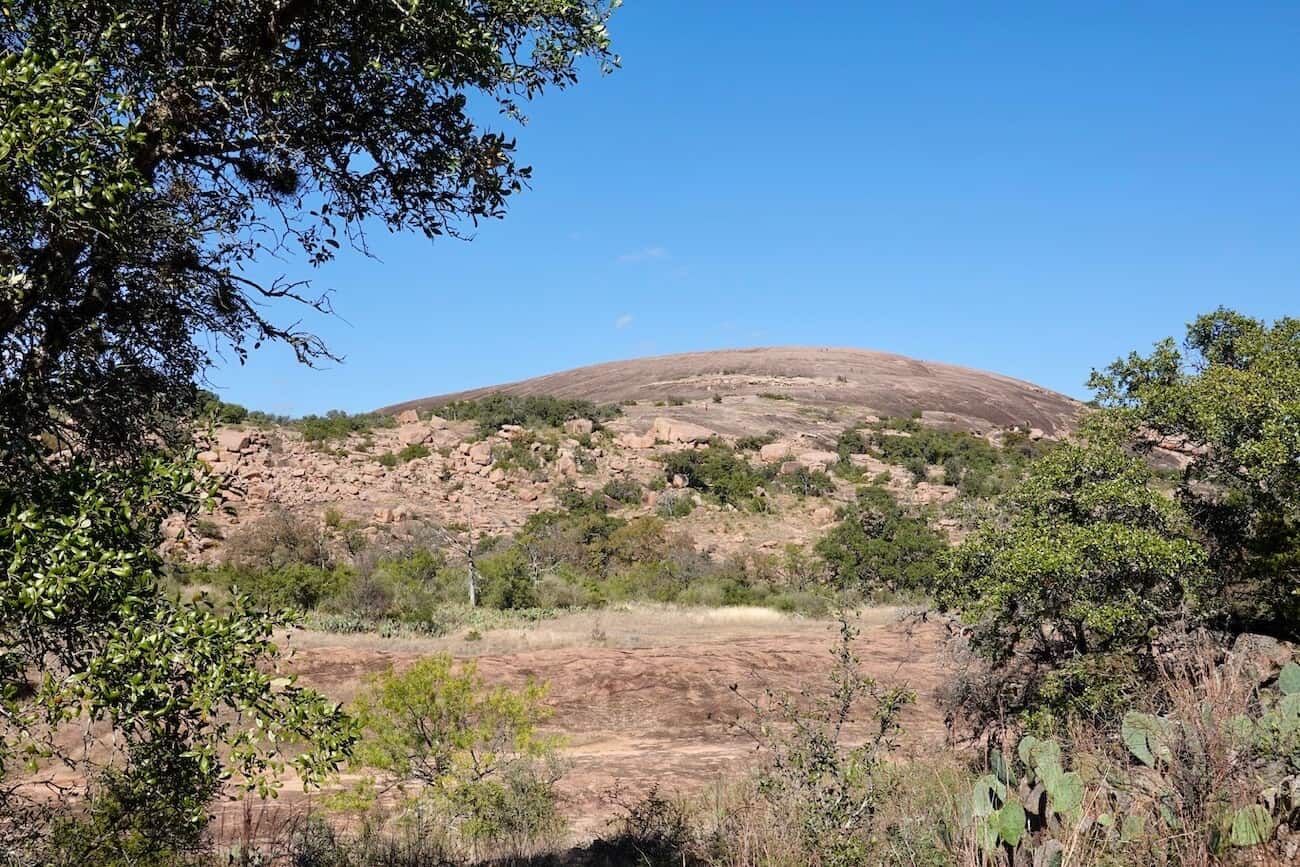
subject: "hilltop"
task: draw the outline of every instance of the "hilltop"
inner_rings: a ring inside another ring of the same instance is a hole
[[[1071,398],[1024,381],[994,373],[881,352],[847,348],[773,347],[722,350],[650,357],[596,364],[521,381],[412,400],[380,409],[380,413],[427,412],[454,400],[473,399],[497,392],[518,395],[548,395],[610,403],[711,400],[715,395],[734,398],[780,395],[797,407],[840,408],[880,416],[910,416],[919,411],[928,420],[981,433],[997,428],[1022,427],[1057,436],[1070,429],[1081,405]],[[772,411],[770,419],[741,415],[733,419],[710,415],[720,432],[738,435],[766,430],[790,414]]]

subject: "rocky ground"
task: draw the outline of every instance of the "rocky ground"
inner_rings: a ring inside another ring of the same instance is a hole
[[[749,456],[756,462],[779,465],[780,473],[794,473],[800,468],[825,469],[835,462],[834,439],[846,427],[875,420],[876,415],[853,407],[810,409],[803,403],[742,395],[671,406],[635,405],[597,431],[589,419],[574,419],[561,431],[536,433],[509,426],[480,439],[472,422],[452,422],[409,409],[398,412],[396,427],[376,429],[329,442],[311,443],[290,427],[221,427],[206,441],[201,457],[224,481],[221,505],[209,520],[207,533],[191,533],[167,543],[171,555],[213,563],[222,557],[222,539],[273,510],[282,508],[310,521],[347,521],[370,542],[409,540],[422,526],[463,527],[474,537],[512,533],[534,512],[557,507],[557,492],[569,486],[592,493],[613,479],[630,479],[643,486],[641,502],[619,507],[626,516],[653,513],[662,494],[648,488],[653,480],[663,478],[662,456],[678,449],[701,448],[715,437],[734,442],[739,431],[751,434],[776,432],[777,440]],[[785,545],[810,543],[833,521],[835,506],[852,498],[855,485],[840,480],[830,496],[801,498],[771,490],[772,508],[762,514],[705,504],[681,520],[700,550],[723,556],[740,551],[779,550]],[[850,459],[872,477],[887,471],[890,487],[901,502],[940,505],[956,498],[956,490],[933,481],[912,482],[907,471],[863,454]],[[511,467],[501,451],[518,438],[535,440],[529,447],[538,469]],[[379,459],[413,445],[426,447],[429,454],[386,467]],[[985,432],[996,440],[1000,430]],[[942,477],[936,466],[930,478]]]

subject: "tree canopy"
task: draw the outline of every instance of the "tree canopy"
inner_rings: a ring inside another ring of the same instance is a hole
[[[345,243],[364,250],[366,225],[435,236],[461,235],[480,220],[502,216],[508,198],[526,183],[530,170],[517,162],[514,141],[482,120],[495,112],[519,120],[525,103],[546,89],[574,83],[583,57],[613,65],[605,25],[612,4],[601,0],[349,0],[343,3],[314,0],[0,0],[0,307],[0,453],[10,474],[36,466],[31,453],[72,441],[103,454],[132,454],[188,401],[213,349],[238,355],[267,340],[284,341],[306,362],[329,354],[324,344],[294,323],[273,321],[278,301],[300,301],[326,310],[329,300],[296,279],[254,280],[247,266],[272,256],[297,255],[313,266],[329,261]]]
[[[160,587],[159,521],[171,512],[193,517],[206,492],[190,444],[193,414],[213,402],[196,387],[217,353],[239,357],[267,341],[283,341],[306,363],[329,356],[329,349],[284,311],[287,303],[329,310],[328,294],[313,291],[299,275],[261,280],[267,259],[319,267],[346,245],[365,252],[367,228],[463,237],[481,220],[497,218],[530,177],[504,127],[521,120],[528,99],[574,82],[585,59],[613,66],[605,25],[614,0],[0,0],[0,550],[6,565],[0,582],[0,861],[48,864],[48,853],[108,852],[125,863],[174,852],[202,828],[207,801],[228,778],[265,793],[290,762],[310,784],[334,769],[353,743],[347,716],[320,696],[274,676],[273,630],[288,623],[236,594],[228,611],[173,598]],[[51,816],[59,804],[27,798],[13,772],[53,759],[76,764],[88,783],[86,808]],[[73,724],[100,725],[113,733],[107,757],[72,755],[60,733]]]
[[[1190,322],[1182,348],[1171,338],[1159,342],[1148,356],[1134,352],[1092,375],[1088,385],[1096,390],[1099,402],[1148,430],[1145,448],[1161,443],[1183,449],[1190,457],[1177,493],[1207,545],[1215,572],[1225,584],[1228,617],[1240,628],[1251,628],[1293,638],[1300,637],[1300,319],[1282,318],[1271,325],[1222,308]]]
[[[1055,700],[1067,710],[1105,710],[1115,689],[1150,665],[1152,646],[1160,630],[1201,607],[1210,590],[1204,552],[1177,503],[1151,487],[1152,472],[1141,459],[1125,452],[1115,427],[1094,423],[1087,441],[1061,444],[1031,466],[1025,479],[1002,499],[1003,514],[954,549],[936,583],[936,600],[942,608],[958,610],[972,627],[971,642],[975,650],[999,666],[1030,662],[1031,702],[1042,700],[1036,691],[1056,692]]]

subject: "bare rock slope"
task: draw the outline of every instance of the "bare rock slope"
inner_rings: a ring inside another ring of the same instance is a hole
[[[415,400],[384,408],[380,412],[398,412],[405,409],[428,410],[454,399],[479,397],[493,392],[582,398],[600,402],[709,399],[713,396],[782,395],[801,406],[850,407],[881,416],[909,415],[920,410],[929,420],[976,430],[1017,426],[1039,429],[1053,437],[1070,429],[1079,409],[1078,401],[1031,383],[993,373],[881,352],[846,348],[773,347],[688,353],[603,363],[516,382]],[[711,425],[724,432],[743,433],[719,424],[715,413]]]

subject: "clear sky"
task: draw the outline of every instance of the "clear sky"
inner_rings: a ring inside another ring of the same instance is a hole
[[[351,411],[613,359],[691,350],[758,345],[833,345],[879,349],[1002,372],[1082,397],[1089,369],[1180,329],[1193,315],[1222,304],[1268,319],[1300,310],[1300,2],[777,2],[773,0],[628,0],[610,26],[624,68],[536,102],[518,135],[522,161],[535,167],[534,187],[516,198],[505,221],[483,225],[470,243],[370,234],[378,261],[351,254],[311,275],[317,288],[333,287],[338,317],[304,320],[347,360],[319,371],[300,368],[283,349],[262,349],[243,367],[222,367],[211,374],[224,398],[294,416],[336,407]]]

